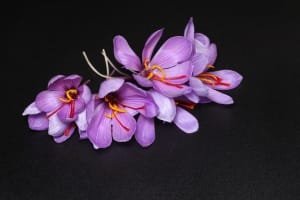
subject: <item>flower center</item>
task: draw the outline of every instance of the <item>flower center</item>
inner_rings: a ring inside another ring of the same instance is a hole
[[[145,60],[144,62],[144,66],[145,68],[143,72],[145,77],[150,80],[156,80],[166,84],[167,85],[179,88],[183,88],[184,87],[180,84],[173,83],[170,81],[175,80],[186,78],[186,75],[182,75],[170,77],[167,77],[165,70],[160,66],[158,65],[154,65],[150,66],[149,64],[149,60]]]
[[[199,75],[198,76],[198,77],[203,83],[214,86],[221,85],[228,87],[230,86],[230,84],[225,82],[223,82],[223,80],[218,76],[214,74],[207,72],[205,72]]]
[[[78,92],[77,89],[70,89],[66,91],[65,92],[65,96],[64,98],[60,98],[61,101],[65,103],[69,103],[77,99]]]

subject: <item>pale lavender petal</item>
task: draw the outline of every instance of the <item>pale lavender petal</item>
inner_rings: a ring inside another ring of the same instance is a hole
[[[154,49],[161,37],[163,33],[163,29],[161,29],[157,31],[152,34],[151,35],[147,40],[144,47],[142,54],[142,61],[144,62],[146,60],[150,61]]]
[[[208,94],[208,88],[205,84],[204,85],[202,81],[195,77],[191,77],[189,83],[190,86],[197,95],[202,96],[207,96]]]
[[[125,67],[126,69],[136,71],[140,71],[142,67],[141,62],[139,58],[131,48],[125,38],[121,36],[115,36],[113,40],[114,50],[114,55],[117,61]]]
[[[240,74],[232,70],[218,70],[220,71],[216,71],[210,72],[210,73],[215,75],[222,79],[222,82],[230,85],[220,85],[210,86],[214,89],[221,90],[228,90],[236,88],[241,82],[243,78]]]
[[[62,105],[62,100],[61,102],[60,98],[63,98],[65,93],[62,91],[41,91],[37,96],[35,101],[37,108],[44,112],[50,112],[58,108]]]
[[[209,64],[212,65],[214,64],[217,57],[217,48],[215,44],[213,43],[212,43],[209,48],[208,51],[209,60]]]
[[[206,49],[208,48],[210,44],[210,40],[205,34],[199,33],[195,33],[195,37],[196,45],[197,46],[202,49],[202,48]]]
[[[166,69],[164,69],[165,76],[166,76],[164,79],[169,82],[171,83],[178,84],[182,84],[188,81],[192,73],[192,71],[193,69],[190,61],[187,61],[176,65],[173,67]]]
[[[208,88],[208,93],[207,97],[211,100],[217,103],[222,104],[229,105],[227,104],[232,104],[234,103],[233,99],[229,96],[218,91],[211,88]]]
[[[197,131],[198,131],[199,127],[198,120],[190,113],[182,108],[178,107],[177,106],[176,116],[174,120],[174,122],[178,128],[179,128],[186,133],[193,133]]]
[[[100,98],[104,98],[107,94],[114,92],[118,90],[122,87],[124,83],[124,79],[120,78],[109,78],[102,82],[99,89],[99,93],[98,94]]]
[[[154,80],[156,81],[153,81],[153,88],[157,91],[166,96],[172,98],[182,96],[182,95],[187,94],[193,90],[189,87],[190,86],[179,84],[181,85],[172,85],[164,83],[165,82],[158,81]]]
[[[86,109],[87,120],[89,124],[92,118],[95,113],[95,109],[100,105],[103,109],[104,108],[104,104],[102,100],[97,98],[99,97],[96,95],[92,95],[92,97],[91,101],[87,104]]]
[[[199,97],[199,103],[204,104],[212,102],[211,100],[206,97]]]
[[[152,81],[138,74],[133,74],[133,77],[137,82],[140,86],[145,87],[151,87],[153,86]]]
[[[36,114],[28,116],[28,122],[30,129],[39,131],[46,130],[47,130],[49,122],[48,119],[44,113],[39,113],[41,114]]]
[[[158,108],[158,113],[157,118],[164,121],[168,122],[172,122],[176,114],[176,105],[173,99],[171,98],[169,98],[153,90],[151,90],[148,92],[153,99]]]
[[[54,137],[53,138],[56,143],[62,143],[64,142],[72,136],[74,132],[75,128],[75,126],[71,125],[67,128],[69,129],[64,131],[67,132],[63,134],[58,136]]]
[[[71,122],[76,120],[79,113],[83,111],[85,107],[85,104],[83,99],[81,98],[79,98],[75,100],[75,104],[73,105],[74,107],[74,111],[71,110],[72,106],[71,103],[67,104],[64,105],[57,113],[58,116],[61,121],[66,122]]]
[[[198,103],[199,101],[199,96],[193,91],[187,94],[185,94],[185,97],[190,101],[194,103]]]
[[[129,141],[132,137],[136,129],[136,122],[134,118],[130,114],[126,113],[116,113],[113,118],[112,121],[112,135],[114,140],[118,142],[125,142]]]
[[[85,110],[79,114],[78,115],[78,116],[75,122],[77,126],[80,131],[85,131],[87,128],[87,123],[86,110]]]
[[[147,118],[141,115],[140,115],[137,122],[137,126],[135,134],[135,138],[138,143],[143,147],[147,147],[151,145],[154,142],[155,138],[155,131],[154,118]]]
[[[195,55],[194,55],[192,59],[193,73],[194,76],[198,75],[204,72],[204,70],[205,72],[209,63],[209,61],[208,56],[207,56],[203,54],[197,54]]]
[[[193,20],[192,16],[189,20],[189,21],[185,28],[184,33],[184,37],[185,37],[190,40],[192,40],[190,41],[194,40],[195,33],[195,29],[193,21]]]
[[[29,106],[28,105],[22,114],[23,116],[28,115],[32,115],[41,113],[41,112],[37,107],[35,103],[36,102],[32,102]]]
[[[132,98],[139,97],[146,97],[147,95],[146,91],[145,91],[133,84],[128,82],[126,82],[122,87],[120,90],[118,90],[117,94],[120,99]]]
[[[80,95],[82,99],[83,99],[86,104],[90,101],[92,95],[91,92],[90,88],[86,85],[82,85],[80,88],[81,92]]]
[[[167,68],[172,67],[179,63],[186,61],[191,57],[191,55],[193,48],[192,43],[187,39],[181,36],[176,36],[169,38],[161,47],[150,62],[150,66],[157,65],[158,65],[163,68]]]
[[[77,88],[80,84],[82,80],[82,77],[76,74],[72,74],[72,75],[67,76],[63,79],[67,80],[71,80],[71,85],[72,85],[71,87]]]
[[[79,132],[80,140],[88,139],[87,131],[78,130]]]
[[[134,110],[138,112],[147,117],[154,117],[157,115],[158,109],[157,111],[157,106],[152,102],[152,98],[149,96],[150,97],[140,98],[141,97],[134,98],[130,98],[124,99],[119,103],[127,110],[129,107],[129,110]]]
[[[65,131],[69,124],[65,123],[64,123],[58,118],[57,114],[55,114],[50,117],[49,118],[49,125],[48,134],[52,136],[60,136]]]
[[[96,112],[87,128],[87,134],[89,139],[92,143],[94,148],[97,149],[102,148],[106,148],[111,145],[112,141],[112,130],[111,125],[112,125],[111,121],[113,121],[109,118],[105,116],[107,115],[111,115],[111,110],[100,105],[96,109],[95,113]]]
[[[65,77],[64,75],[57,75],[53,77],[49,80],[48,85],[48,87],[53,83],[56,81]]]

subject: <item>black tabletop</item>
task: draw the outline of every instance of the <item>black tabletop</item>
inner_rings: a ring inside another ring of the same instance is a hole
[[[151,2],[137,5],[88,5],[83,2],[77,5],[60,3],[12,5],[10,14],[4,16],[5,38],[6,46],[2,47],[7,53],[8,63],[1,67],[2,93],[4,126],[2,130],[0,152],[0,199],[172,199],[251,199],[294,200],[299,198],[300,178],[299,74],[300,63],[299,50],[299,17],[296,7],[285,4],[255,5],[247,4],[202,6],[185,2],[164,6]],[[232,69],[241,73],[244,77],[242,84],[236,89],[228,92],[235,100],[235,104],[228,106],[213,104],[199,105],[193,112],[200,122],[200,131],[191,135],[184,134],[172,124],[156,121],[156,139],[153,145],[146,149],[141,147],[133,140],[127,143],[114,143],[108,149],[95,151],[88,141],[80,141],[77,134],[63,144],[56,144],[46,132],[34,132],[29,129],[26,118],[21,116],[25,107],[34,100],[36,94],[45,88],[48,80],[56,74],[80,74],[91,81],[90,85],[96,93],[101,81],[87,66],[81,54],[82,49],[86,51],[96,66],[104,66],[101,49],[105,48],[109,56],[113,58],[112,47],[112,38],[118,34],[125,36],[136,51],[140,52],[148,36],[154,31],[160,28],[165,27],[164,40],[173,35],[181,35],[190,16],[193,16],[197,31],[207,34],[218,46],[217,69]]]

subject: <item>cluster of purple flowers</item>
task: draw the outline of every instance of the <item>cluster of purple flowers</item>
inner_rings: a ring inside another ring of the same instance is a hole
[[[165,122],[173,123],[185,133],[194,133],[199,129],[198,121],[188,110],[193,109],[199,103],[215,102],[221,104],[233,104],[232,98],[218,90],[229,90],[238,86],[242,80],[242,76],[237,72],[230,70],[213,71],[217,53],[216,45],[210,42],[209,38],[201,33],[196,33],[192,17],[186,26],[183,36],[174,36],[165,41],[155,54],[153,52],[163,33],[162,29],[155,32],[148,38],[142,52],[141,58],[133,51],[124,37],[116,36],[113,40],[114,56],[118,63],[130,73],[130,75],[125,74],[115,66],[104,53],[107,75],[101,74],[91,65],[86,57],[88,63],[95,72],[106,79],[100,85],[98,93],[92,94],[89,88],[79,75],[71,75],[67,76],[57,75],[49,81],[48,88],[37,95],[35,101],[26,108],[23,114],[28,116],[29,127],[33,130],[48,130],[48,134],[52,136],[57,143],[63,142],[69,138],[77,127],[81,139],[88,139],[95,149],[109,147],[113,140],[117,142],[127,142],[134,136],[137,142],[144,147],[151,145],[155,139],[155,128],[154,119],[157,118]],[[119,72],[122,76],[111,77],[114,72]],[[109,74],[109,67],[113,67],[113,72]]]

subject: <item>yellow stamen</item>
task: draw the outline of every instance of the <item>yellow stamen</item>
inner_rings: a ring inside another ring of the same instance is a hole
[[[75,89],[70,89],[66,91],[65,94],[66,98],[59,98],[59,100],[65,103],[69,103],[74,100],[76,99],[72,98],[78,94],[78,91]]]
[[[123,113],[127,111],[126,110],[121,108],[116,104],[109,102],[108,101],[109,108],[114,111],[121,112]]]

